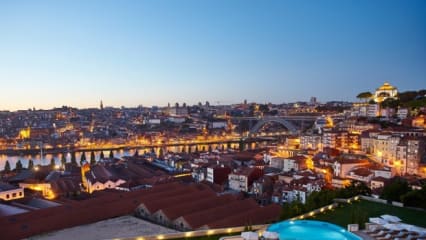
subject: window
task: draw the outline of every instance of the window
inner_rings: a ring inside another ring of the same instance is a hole
[[[17,194],[18,193],[12,193],[12,197],[15,198],[16,198]]]
[[[6,199],[9,199],[10,197],[10,195],[8,193],[6,196]]]
[[[22,196],[24,194],[21,192],[19,192],[19,196]]]

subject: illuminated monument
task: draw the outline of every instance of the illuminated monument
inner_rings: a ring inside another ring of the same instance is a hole
[[[380,103],[389,98],[391,98],[396,99],[397,97],[398,92],[397,88],[391,85],[387,82],[385,82],[381,87],[377,88],[374,94],[374,100],[376,103]]]

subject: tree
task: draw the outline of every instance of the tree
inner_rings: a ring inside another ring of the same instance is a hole
[[[66,164],[66,154],[64,153],[62,153],[61,160],[61,164],[64,165]]]
[[[422,207],[420,208],[426,209],[426,185],[425,185],[421,188],[423,189],[411,191],[401,196],[401,199],[405,206],[418,207]]]
[[[136,148],[134,155],[134,157],[138,157],[139,156],[139,152]]]
[[[332,203],[334,198],[336,198],[338,191],[337,191],[325,189],[317,192],[313,191],[308,197],[306,201],[306,208],[309,210],[317,209],[318,208]]]
[[[356,97],[361,100],[364,100],[365,102],[371,99],[373,95],[371,92],[362,92],[360,93],[356,96]]]
[[[299,201],[297,200],[290,203],[285,204],[283,208],[282,209],[281,216],[281,220],[287,219],[292,217],[300,215],[306,212],[305,205]]]
[[[23,166],[21,160],[18,160],[17,164],[16,162],[15,170],[18,170],[19,171],[23,169]]]
[[[240,139],[239,144],[239,149],[240,151],[244,151],[245,149],[245,145],[244,147],[245,144],[243,140],[244,139]]]
[[[104,152],[102,150],[100,154],[100,158],[101,160],[105,159],[104,154]]]
[[[349,198],[353,197],[357,195],[370,195],[371,193],[371,189],[363,182],[354,181],[348,186],[344,188],[339,190],[337,194],[337,197],[342,198]]]
[[[56,164],[55,165],[55,161],[54,157],[52,157],[50,162],[50,166],[53,170],[54,169]]]
[[[77,165],[76,156],[75,152],[72,152],[71,155],[71,164],[76,165]]]
[[[90,157],[90,163],[91,165],[95,165],[96,164],[96,160],[94,151],[92,151]]]
[[[114,155],[113,150],[110,150],[109,157],[111,159],[115,158],[114,157]]]
[[[11,171],[11,169],[9,161],[7,160],[5,164],[4,171],[7,173]]]
[[[403,202],[405,206],[409,206],[416,207],[426,208],[425,200],[426,201],[424,194],[423,195],[420,191],[416,190],[417,191],[412,191],[407,193],[402,196],[401,197]]]
[[[383,189],[382,193],[380,197],[389,201],[401,201],[401,196],[409,192],[410,190],[407,181],[401,178],[397,177],[398,178],[394,178],[392,182],[383,188]]]
[[[29,170],[33,169],[34,165],[34,163],[32,159],[30,159],[28,163],[28,169],[31,169]]]
[[[381,103],[381,107],[386,108],[392,108],[396,109],[400,104],[399,100],[397,100],[392,98],[388,98],[386,99]]]
[[[401,102],[403,103],[411,101],[415,99],[418,95],[419,94],[415,91],[404,91],[406,92],[402,92],[398,93],[398,97]]]
[[[264,113],[270,112],[269,111],[269,106],[266,104],[260,104],[259,107],[259,111],[260,111]]]

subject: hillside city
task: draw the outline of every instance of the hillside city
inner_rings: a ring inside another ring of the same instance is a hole
[[[200,102],[195,105],[176,103],[160,106],[128,108],[108,107],[101,100],[97,108],[79,109],[68,106],[48,110],[34,109],[0,112],[0,226],[9,230],[2,234],[7,239],[19,239],[127,215],[132,215],[154,225],[146,228],[155,230],[140,235],[149,235],[267,224],[294,218],[333,203],[333,199],[347,199],[362,195],[403,206],[426,210],[426,90],[400,92],[397,87],[386,82],[376,88],[359,94],[357,102],[332,101],[323,103],[313,96],[309,101],[279,104],[243,102],[226,106],[219,103]],[[367,216],[359,213],[351,219],[361,225],[368,221]]]

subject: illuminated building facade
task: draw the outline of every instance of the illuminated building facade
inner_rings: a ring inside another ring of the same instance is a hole
[[[17,199],[24,198],[24,189],[20,187],[16,187],[5,183],[1,183],[0,181],[0,200],[8,201]]]
[[[374,101],[378,103],[380,103],[389,98],[393,98],[396,99],[397,97],[398,92],[397,88],[391,85],[387,82],[386,81],[383,85],[376,89],[375,93],[374,94]]]
[[[392,168],[395,173],[399,175],[412,174],[419,174],[420,164],[422,159],[425,155],[425,142],[424,137],[414,136],[404,136],[400,134],[379,134],[369,137],[366,136],[362,137],[361,142],[362,150],[367,153],[372,154],[374,159],[378,162]]]
[[[320,135],[302,135],[300,138],[300,148],[303,149],[312,149],[314,150],[321,149],[322,141],[322,136]]]

